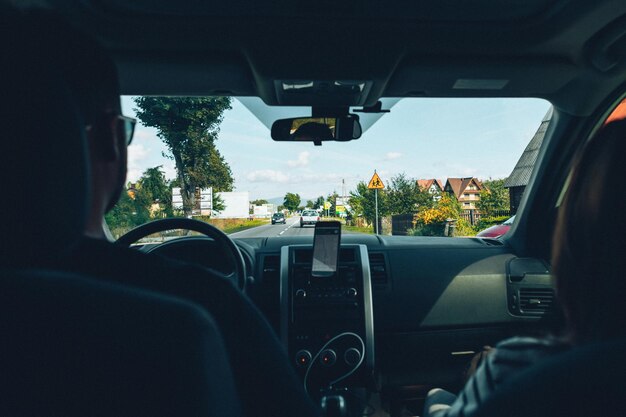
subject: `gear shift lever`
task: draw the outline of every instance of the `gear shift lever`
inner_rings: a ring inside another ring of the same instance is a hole
[[[321,398],[321,402],[322,414],[323,417],[347,417],[347,410],[346,403],[343,396],[336,394],[332,394],[330,395],[326,395]]]

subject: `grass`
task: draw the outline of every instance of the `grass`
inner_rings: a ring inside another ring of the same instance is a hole
[[[270,219],[255,219],[251,220],[245,219],[201,219],[207,222],[216,227],[225,233],[229,234],[241,231],[270,223]]]
[[[374,234],[373,228],[372,226],[364,227],[354,226],[342,225],[342,230],[351,232],[355,232],[369,234]]]
[[[359,233],[370,234],[374,234],[373,226],[350,226],[345,224],[345,219],[337,217],[328,217],[324,216],[320,219],[323,221],[328,221],[333,220],[342,222],[342,231],[346,231]]]

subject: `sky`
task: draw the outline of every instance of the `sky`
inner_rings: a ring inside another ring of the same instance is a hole
[[[334,192],[342,194],[342,179],[345,183],[346,194],[355,189],[359,181],[369,181],[376,169],[385,184],[396,174],[405,173],[409,178],[422,179],[438,178],[444,182],[449,177],[476,177],[482,180],[488,179],[507,178],[550,107],[548,101],[526,98],[516,99],[506,98],[457,99],[407,98],[401,100],[357,140],[349,142],[324,142],[321,147],[305,142],[273,142],[269,130],[238,100],[234,98],[231,110],[226,111],[216,145],[232,169],[235,182],[235,191],[249,191],[251,200],[281,198],[288,192],[298,193],[304,201]],[[168,150],[158,137],[155,129],[145,127],[138,123],[133,142],[129,148],[128,181],[136,181],[147,168],[162,165],[166,178],[175,178],[174,162],[161,155]],[[125,115],[135,117],[133,99],[125,95],[122,99],[122,108]]]

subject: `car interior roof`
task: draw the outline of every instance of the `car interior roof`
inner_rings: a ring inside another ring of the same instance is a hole
[[[68,16],[70,20],[101,40],[114,56],[119,66],[122,94],[259,96],[269,105],[285,104],[276,90],[281,80],[368,80],[372,83],[359,104],[372,105],[381,97],[540,97],[551,101],[560,111],[577,116],[587,116],[622,83],[626,70],[626,2],[606,0],[590,1],[569,0],[489,1],[405,1],[381,2],[370,0],[341,4],[324,0],[315,4],[282,0],[277,1],[177,2],[146,0],[127,2],[119,0],[44,0],[48,5]],[[337,99],[332,94],[308,99],[311,106],[332,106]]]

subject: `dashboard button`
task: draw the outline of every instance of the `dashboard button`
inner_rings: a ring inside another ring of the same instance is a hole
[[[296,353],[295,357],[296,365],[299,367],[307,367],[309,364],[312,358],[311,353],[307,350],[301,350]]]
[[[335,352],[331,349],[325,349],[320,355],[320,361],[323,366],[329,367],[335,364],[336,360],[337,357]]]
[[[304,289],[297,289],[295,293],[295,297],[298,299],[302,299],[306,298],[307,293],[306,292]]]
[[[356,289],[354,288],[349,288],[347,291],[347,296],[351,298],[355,298],[356,297],[358,293]]]
[[[360,361],[361,357],[361,353],[358,349],[354,348],[349,348],[351,349],[346,350],[344,354],[344,360],[348,365],[353,366],[357,364]]]

